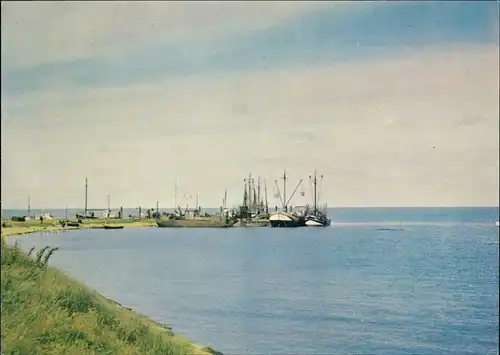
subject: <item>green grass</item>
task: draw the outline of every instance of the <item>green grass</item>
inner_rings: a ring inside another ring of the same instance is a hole
[[[129,218],[118,219],[112,218],[108,219],[104,218],[96,218],[94,219],[83,219],[82,221],[84,225],[89,225],[110,224],[130,224],[140,222],[150,221],[151,224],[155,221],[153,219],[149,220],[143,219],[142,220]],[[76,218],[72,220],[76,221]]]
[[[41,224],[39,220],[29,220],[24,222],[20,222],[8,220],[2,220],[2,224],[1,233],[2,237],[19,234],[41,232],[49,232],[58,231],[63,229],[59,219],[54,219],[50,220],[45,220]],[[126,219],[84,219],[81,228],[103,227],[103,225],[116,224],[122,225],[127,228],[136,227],[145,227],[156,226],[154,219]],[[76,222],[76,219],[67,219],[70,221]],[[67,229],[74,229],[77,227],[70,227]]]
[[[1,255],[1,328],[2,354],[34,355],[77,354],[154,354],[187,355],[217,353],[209,348],[202,348],[177,335],[170,332],[164,327],[113,302],[81,285],[58,270],[47,265],[56,249],[46,247],[37,251],[33,249],[25,254],[17,247],[6,246],[2,238]]]
[[[22,222],[3,219],[2,221],[2,225],[6,227],[20,227],[18,226],[27,227],[45,227],[56,226],[60,224],[58,219],[49,219],[43,220],[43,223],[39,222],[41,221],[37,219],[32,219]]]

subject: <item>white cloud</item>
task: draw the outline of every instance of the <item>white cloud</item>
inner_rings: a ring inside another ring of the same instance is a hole
[[[12,68],[21,68],[54,61],[65,61],[98,56],[120,56],[146,48],[153,44],[177,43],[195,38],[200,41],[223,35],[233,36],[244,31],[254,31],[277,25],[309,10],[331,7],[345,7],[345,3],[335,2],[226,2],[191,1],[181,2],[172,1],[122,2],[118,1],[76,2],[2,2],[2,62]]]
[[[108,191],[112,193],[115,204],[133,207],[137,201],[153,206],[158,198],[163,205],[172,204],[174,180],[180,180],[184,190],[193,194],[200,191],[200,203],[205,206],[218,205],[226,186],[233,203],[240,198],[243,178],[251,171],[268,177],[271,197],[273,181],[287,166],[293,181],[306,176],[316,167],[325,174],[324,196],[332,205],[467,205],[498,204],[498,136],[499,114],[498,91],[498,47],[464,46],[460,48],[430,48],[376,61],[357,61],[333,64],[325,67],[240,73],[226,72],[174,80],[162,78],[153,83],[122,88],[51,91],[48,87],[44,92],[2,101],[2,198],[5,206],[24,207],[27,194],[31,194],[33,201],[45,201],[45,207],[81,204],[83,180],[87,175],[92,183],[90,199],[104,207]]]

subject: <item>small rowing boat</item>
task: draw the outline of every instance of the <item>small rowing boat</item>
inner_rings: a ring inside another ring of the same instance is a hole
[[[125,227],[122,225],[104,225],[103,228],[106,229],[122,229]]]

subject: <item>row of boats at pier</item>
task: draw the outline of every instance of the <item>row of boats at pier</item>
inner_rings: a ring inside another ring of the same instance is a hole
[[[318,205],[319,195],[317,187],[318,181],[316,172],[315,170],[314,175],[309,177],[312,181],[313,189],[313,205],[297,209],[294,211],[289,211],[289,202],[297,190],[297,187],[302,183],[302,179],[298,184],[292,195],[288,201],[286,199],[286,185],[287,177],[285,170],[283,177],[284,184],[283,187],[283,199],[280,200],[283,202],[283,211],[276,211],[270,214],[269,218],[270,226],[273,227],[289,228],[298,227],[323,227],[331,225],[331,221],[327,215],[327,208],[326,204],[321,207]],[[278,192],[281,199],[281,193],[278,187]]]
[[[327,217],[326,213],[319,210],[313,210],[309,213],[305,214],[301,214],[289,213],[285,211],[277,212],[270,214],[269,221],[271,227],[291,228],[296,227],[325,227],[331,225],[331,220]]]
[[[179,206],[174,213],[169,215],[167,219],[156,217],[157,225],[162,228],[181,227],[231,227],[235,226],[246,227],[262,227],[269,226],[275,228],[320,227],[330,226],[331,222],[327,214],[327,204],[320,205],[319,202],[321,186],[323,175],[318,179],[316,171],[309,177],[312,190],[312,205],[298,206],[291,206],[290,202],[304,181],[300,180],[290,196],[287,196],[287,175],[285,170],[282,177],[283,183],[281,190],[277,180],[275,180],[277,191],[274,197],[281,202],[280,208],[274,206],[274,211],[270,211],[267,195],[267,187],[265,178],[261,187],[261,178],[253,179],[251,173],[244,181],[243,203],[238,207],[231,209],[226,208],[227,200],[227,190],[225,191],[220,213],[214,216],[201,216],[200,209],[197,202],[195,212],[189,215],[188,207],[184,214]],[[305,192],[301,190],[301,195],[305,197]]]
[[[275,207],[275,211],[269,213],[267,198],[267,186],[265,186],[265,203],[260,197],[260,178],[257,189],[255,189],[254,182],[250,175],[248,179],[245,179],[245,190],[243,200],[243,204],[240,208],[238,216],[239,220],[248,225],[248,223],[263,223],[265,220],[270,227],[279,228],[312,227],[321,227],[330,226],[331,221],[328,217],[326,204],[322,206],[318,204],[320,195],[318,191],[318,178],[316,172],[309,176],[312,184],[313,192],[313,204],[311,205],[290,207],[290,202],[303,182],[303,180],[300,180],[289,198],[287,195],[287,176],[285,171],[283,175],[283,186],[281,190],[276,179],[275,181],[277,192],[275,197],[279,199],[281,203],[281,208]],[[304,196],[304,192],[300,193]]]

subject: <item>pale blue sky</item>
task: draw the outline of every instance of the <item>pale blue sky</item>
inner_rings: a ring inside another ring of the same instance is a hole
[[[117,203],[132,207],[138,202],[153,205],[157,199],[170,206],[174,180],[181,180],[190,194],[200,193],[205,205],[218,205],[225,187],[229,187],[234,204],[240,199],[241,180],[251,170],[272,180],[287,166],[294,178],[306,177],[314,167],[325,171],[325,197],[331,205],[498,205],[498,132],[498,64],[498,2],[446,2],[194,3],[172,2],[2,3],[2,197],[5,207],[24,206],[28,193],[47,207],[81,204],[81,183],[87,174],[95,181],[91,197],[102,206],[109,191]],[[237,146],[245,142],[253,147],[248,155],[240,160]],[[166,152],[162,163],[146,154],[153,148]],[[58,192],[40,190],[52,181],[58,186]],[[170,158],[173,149],[182,151],[183,157]],[[199,156],[209,150],[211,164]],[[138,179],[146,181],[130,192]],[[199,183],[204,170],[211,173]],[[426,151],[436,145],[442,149]]]
[[[383,56],[404,48],[455,43],[498,43],[498,35],[494,29],[498,4],[493,1],[444,2],[389,2],[373,4],[354,4],[348,8],[340,10],[336,8],[305,11],[282,23],[255,31],[242,31],[236,34],[224,33],[208,40],[191,39],[172,43],[163,43],[159,41],[137,51],[131,50],[130,54],[118,60],[101,55],[67,60],[61,59],[19,70],[11,69],[9,61],[9,44],[10,38],[6,39],[6,58],[2,59],[3,95],[8,95],[42,89],[46,86],[67,80],[85,87],[127,85],[132,85],[153,80],[159,76],[183,76],[230,70],[250,70],[289,67],[311,66],[337,61],[358,60],[368,56]]]

